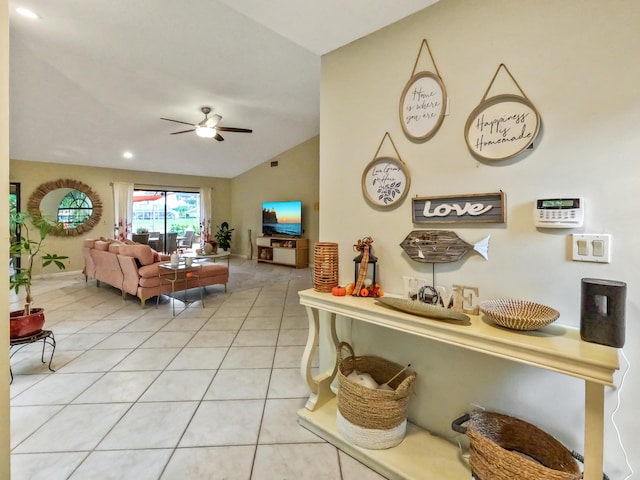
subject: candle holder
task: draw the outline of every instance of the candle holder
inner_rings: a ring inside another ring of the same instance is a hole
[[[332,288],[339,285],[339,267],[338,244],[330,242],[317,242],[314,247],[314,290],[321,292],[331,292]]]

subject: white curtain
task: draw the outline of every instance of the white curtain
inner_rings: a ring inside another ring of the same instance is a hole
[[[209,187],[200,187],[200,220],[202,228],[201,237],[201,244],[205,239],[205,234],[212,234],[211,228],[212,210],[212,204],[211,199],[212,189]]]
[[[114,216],[115,220],[114,233],[114,238],[123,241],[129,238],[132,229],[133,195],[134,185],[131,183],[113,182],[114,200]]]

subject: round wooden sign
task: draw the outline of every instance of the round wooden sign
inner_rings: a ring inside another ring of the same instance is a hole
[[[378,157],[369,163],[365,169],[362,176],[362,188],[366,199],[374,205],[382,207],[389,207],[394,205],[401,201],[406,195],[409,189],[410,183],[410,177],[405,165],[402,161],[389,157]]]
[[[414,142],[423,142],[429,139],[436,133],[443,121],[445,112],[446,100],[446,90],[439,76],[427,71],[414,74],[405,87],[402,93],[399,106],[400,122],[405,135]]]
[[[479,158],[491,161],[505,160],[514,157],[529,147],[535,139],[539,131],[540,119],[538,112],[529,100],[520,96],[508,94],[503,94],[486,99],[477,106],[469,116],[465,126],[465,139],[468,147],[472,154]]]

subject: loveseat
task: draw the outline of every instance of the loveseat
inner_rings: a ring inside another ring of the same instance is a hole
[[[170,257],[156,252],[147,245],[123,243],[118,241],[101,239],[88,239],[84,241],[83,251],[85,266],[83,271],[86,280],[94,277],[99,287],[102,282],[121,290],[124,299],[128,293],[139,298],[143,308],[147,299],[158,295],[172,293],[172,284],[161,277],[160,265],[169,262]],[[223,284],[226,290],[229,274],[228,266],[221,264],[204,263],[194,276],[183,281],[175,282],[175,291],[218,284]]]

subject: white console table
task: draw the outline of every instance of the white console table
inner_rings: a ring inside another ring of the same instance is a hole
[[[337,315],[411,334],[474,351],[579,378],[585,380],[585,455],[584,480],[603,480],[604,386],[613,384],[613,374],[619,367],[617,349],[582,341],[578,329],[557,325],[547,327],[550,334],[545,336],[533,335],[495,327],[478,316],[471,316],[471,325],[464,326],[421,317],[394,310],[377,303],[374,299],[345,296],[339,297],[309,289],[299,292],[301,304],[306,307],[309,320],[309,334],[301,364],[301,374],[311,390],[311,395],[305,407],[298,412],[299,423],[388,478],[411,479],[433,478],[459,480],[470,478],[469,468],[460,460],[458,447],[409,423],[406,438],[399,446],[386,450],[367,450],[352,445],[343,440],[337,429],[335,420],[337,403],[330,386],[337,373],[337,361],[315,377],[311,374],[311,366],[319,342],[336,356],[336,349],[339,343],[335,327]],[[320,337],[321,325],[324,336]]]

